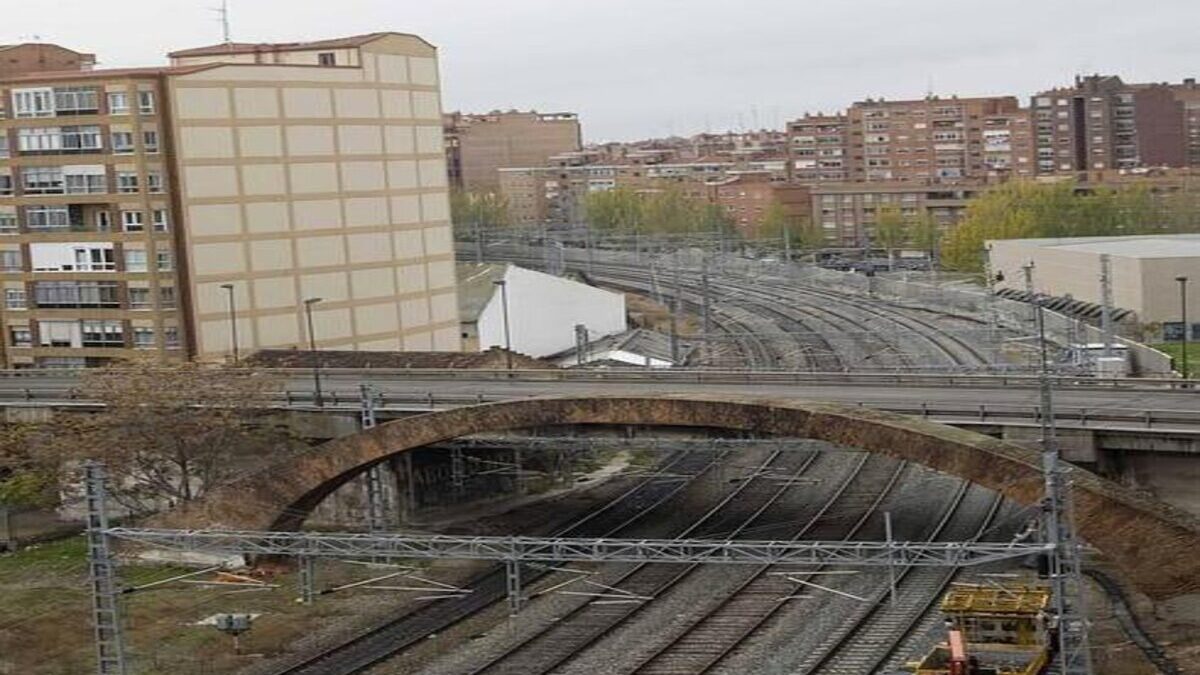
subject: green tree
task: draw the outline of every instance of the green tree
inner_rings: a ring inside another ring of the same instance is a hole
[[[885,204],[879,208],[875,219],[874,238],[874,243],[885,250],[889,260],[889,268],[894,268],[894,258],[897,250],[904,246],[908,238],[908,223],[903,213],[899,207],[893,204]]]
[[[641,196],[634,191],[627,188],[614,188],[616,189],[591,192],[586,196],[585,205],[588,222],[596,230],[614,233],[631,233],[640,231],[642,226],[644,206]]]
[[[925,210],[912,225],[911,230],[912,243],[917,247],[926,252],[931,262],[937,258],[942,232],[940,226],[929,212]]]
[[[1113,236],[1173,231],[1189,218],[1194,218],[1195,202],[1187,195],[1157,195],[1144,184],[1118,188],[1101,187],[1085,190],[1070,182],[1047,184],[1024,181],[1012,181],[992,188],[969,203],[963,220],[947,237],[942,249],[942,260],[948,268],[975,272],[982,271],[983,249],[987,240],[1038,237]]]
[[[645,225],[645,231],[649,233],[668,234],[684,234],[697,230],[700,222],[700,208],[698,202],[687,197],[678,187],[669,186],[662,190],[649,193],[643,196],[642,218]]]
[[[506,227],[510,224],[509,204],[506,197],[493,193],[479,193],[462,190],[453,190],[450,195],[451,217],[456,236],[462,238],[473,237],[481,230],[490,230]]]

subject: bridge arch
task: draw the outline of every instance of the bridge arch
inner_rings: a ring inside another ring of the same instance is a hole
[[[1022,504],[1036,504],[1041,494],[1040,456],[1036,452],[989,437],[916,418],[842,405],[751,397],[668,397],[558,397],[527,399],[459,408],[391,421],[368,431],[337,439],[215,490],[202,500],[164,515],[156,524],[164,527],[266,530],[296,530],[322,499],[371,465],[402,452],[470,434],[559,425],[641,425],[720,428],[780,436],[817,439],[909,460],[978,483]],[[1200,519],[1140,495],[1081,469],[1072,472],[1076,524],[1082,537],[1125,571],[1136,585],[1151,598],[1162,599],[1200,591]]]

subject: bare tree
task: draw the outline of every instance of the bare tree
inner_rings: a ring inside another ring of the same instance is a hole
[[[84,459],[100,459],[108,465],[115,499],[134,514],[142,514],[198,499],[234,477],[299,446],[296,438],[257,404],[279,388],[276,380],[250,369],[233,367],[210,367],[191,364],[175,365],[131,364],[86,373],[78,391],[80,398],[103,403],[103,411],[55,420],[54,455],[65,464]]]

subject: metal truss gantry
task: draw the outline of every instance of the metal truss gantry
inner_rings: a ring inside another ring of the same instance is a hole
[[[114,527],[105,532],[111,538],[184,553],[321,558],[471,559],[506,562],[679,563],[715,564],[959,567],[979,565],[1050,552],[1052,544],[1028,543],[861,541],[757,541],[745,540],[562,538],[433,535],[396,533],[343,533],[149,529]]]

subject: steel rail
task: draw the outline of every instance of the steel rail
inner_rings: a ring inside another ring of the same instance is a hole
[[[553,624],[509,646],[501,653],[470,670],[470,675],[477,675],[494,670],[531,675],[548,672],[558,667],[620,625],[637,611],[634,607],[599,606],[584,602],[573,607]],[[735,537],[794,486],[792,482],[807,470],[820,454],[812,453],[799,464],[785,484],[767,492],[739,500],[735,508],[714,518],[733,499],[763,482],[760,473],[782,456],[782,451],[775,451],[755,474],[755,478],[742,483],[736,491],[693,523],[681,536],[685,536],[704,526],[708,527],[711,520],[736,518],[736,526],[728,538]],[[642,563],[619,574],[615,579],[605,579],[605,585],[642,597],[657,597],[677,584],[699,566],[694,564],[677,567]],[[764,499],[763,503],[753,508],[747,516],[744,512],[756,496]]]

